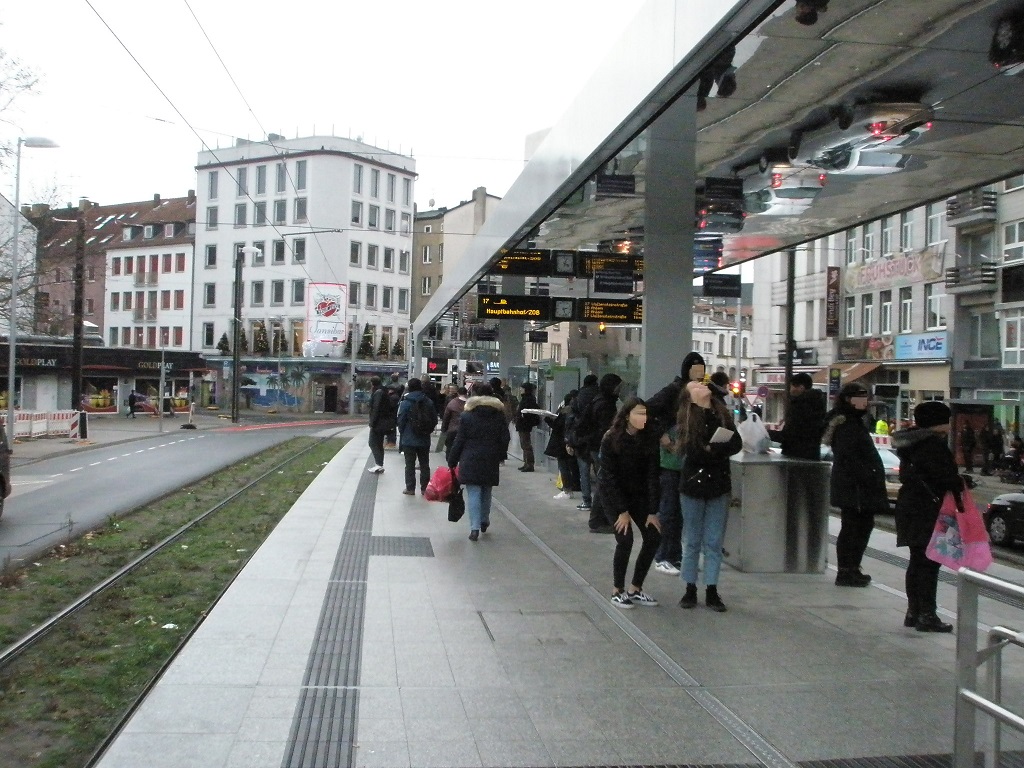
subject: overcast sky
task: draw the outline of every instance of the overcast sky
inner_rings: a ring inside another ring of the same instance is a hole
[[[5,138],[41,135],[60,143],[60,149],[23,149],[21,202],[55,199],[58,205],[85,197],[103,204],[183,195],[196,187],[195,164],[198,150],[232,145],[235,136],[256,139],[271,131],[289,137],[323,134],[357,137],[377,146],[414,155],[417,160],[416,202],[421,207],[459,204],[478,185],[501,197],[522,170],[525,135],[554,124],[602,59],[605,44],[615,41],[637,12],[643,0],[518,0],[512,4],[475,0],[378,0],[356,3],[345,0],[161,0],[59,0],[49,3],[5,3],[0,11],[0,47],[41,76],[37,91],[0,116],[0,134]],[[13,161],[0,176],[0,192],[13,201]]]

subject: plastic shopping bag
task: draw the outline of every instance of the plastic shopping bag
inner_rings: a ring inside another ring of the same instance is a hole
[[[447,501],[450,497],[455,489],[456,483],[455,471],[447,466],[440,466],[434,472],[424,492],[424,497],[429,501]]]
[[[964,567],[979,571],[985,571],[993,561],[989,540],[982,516],[969,492],[965,489],[962,493],[963,510],[958,510],[952,492],[946,492],[932,536],[926,551],[927,558],[955,570]]]
[[[736,426],[742,440],[744,451],[754,453],[764,454],[769,452],[771,440],[762,420],[756,413],[750,412],[747,419]]]

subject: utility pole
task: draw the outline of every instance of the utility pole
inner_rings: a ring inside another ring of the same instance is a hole
[[[232,373],[231,419],[232,423],[239,423],[240,370],[241,311],[243,292],[242,277],[246,248],[240,248],[236,250],[235,259],[233,313]]]
[[[85,251],[85,211],[90,205],[87,200],[82,200],[76,217],[77,222],[74,273],[73,326],[72,383],[72,410],[78,411],[82,409],[83,349],[84,345],[84,295],[85,271],[84,267]]]

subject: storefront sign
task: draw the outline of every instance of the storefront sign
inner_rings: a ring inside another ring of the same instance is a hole
[[[896,337],[895,348],[895,359],[904,360],[947,359],[949,355],[948,332],[944,331],[940,331],[931,333],[903,335]]]
[[[857,361],[865,359],[867,348],[866,339],[840,339],[837,344],[837,361]]]
[[[840,322],[840,279],[841,271],[839,267],[828,267],[826,278],[826,337],[834,338],[839,336]]]
[[[340,284],[318,283],[309,283],[307,290],[307,317],[306,326],[308,330],[306,342],[344,343],[347,339],[348,325],[346,320],[347,302],[347,286]]]
[[[886,288],[896,285],[903,285],[915,282],[928,282],[944,279],[943,256],[931,248],[913,252],[896,254],[890,257],[846,266],[845,285],[847,293],[855,293],[871,289]]]

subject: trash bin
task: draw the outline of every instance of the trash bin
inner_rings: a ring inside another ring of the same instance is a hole
[[[726,563],[740,571],[756,573],[822,573],[826,568],[830,467],[829,463],[783,457],[778,454],[755,454],[744,452],[731,457],[732,499],[724,543],[727,552]]]

